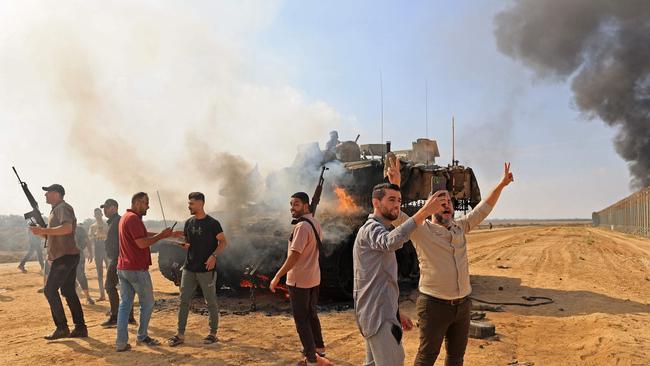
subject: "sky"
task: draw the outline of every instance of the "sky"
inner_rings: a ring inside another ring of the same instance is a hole
[[[495,14],[509,6],[510,1],[480,1],[353,1],[167,1],[5,2],[0,8],[0,214],[20,214],[30,209],[10,166],[15,166],[46,212],[41,186],[59,182],[67,188],[66,200],[74,206],[79,218],[91,217],[93,209],[109,197],[117,198],[123,209],[133,192],[160,190],[166,210],[180,218],[184,216],[185,192],[198,190],[218,192],[224,181],[223,153],[234,154],[265,174],[292,164],[297,145],[317,140],[323,148],[330,129],[337,129],[342,140],[352,140],[360,133],[359,143],[381,143],[381,116],[380,77],[383,94],[383,138],[403,150],[419,137],[436,139],[441,153],[440,166],[451,162],[451,118],[456,122],[456,157],[462,165],[473,167],[484,197],[499,180],[504,161],[510,161],[516,181],[504,191],[491,218],[585,218],[631,193],[626,163],[616,153],[611,142],[617,131],[598,120],[588,120],[574,107],[568,80],[542,80],[497,50],[493,32]],[[160,219],[160,209],[153,201],[148,218]]]

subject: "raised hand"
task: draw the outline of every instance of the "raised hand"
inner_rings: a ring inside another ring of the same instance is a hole
[[[390,183],[395,184],[399,186],[401,183],[401,173],[400,171],[401,167],[401,163],[394,153],[391,152],[387,154],[387,161],[388,167],[387,172],[387,176]]]
[[[504,187],[508,185],[515,180],[514,179],[512,172],[510,172],[510,164],[511,163],[508,162],[504,163],[504,173],[502,178],[499,184],[500,186]]]

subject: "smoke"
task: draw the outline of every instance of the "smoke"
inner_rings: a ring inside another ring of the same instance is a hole
[[[160,191],[168,216],[187,217],[185,204],[188,191],[201,191],[212,198],[213,209],[240,209],[246,203],[258,200],[265,176],[291,164],[298,144],[325,139],[328,131],[341,125],[345,119],[323,101],[313,100],[288,84],[282,77],[285,66],[258,57],[255,50],[246,48],[255,34],[271,23],[279,6],[276,2],[254,3],[242,2],[233,7],[227,2],[207,2],[144,4],[117,1],[110,3],[68,3],[30,2],[4,10],[5,29],[12,35],[3,45],[4,55],[0,77],[19,91],[35,91],[34,80],[40,84],[40,91],[10,107],[17,111],[30,110],[30,123],[65,132],[58,144],[64,145],[71,162],[81,161],[86,170],[105,178],[117,192],[98,192],[91,199],[98,202],[117,193],[129,196],[138,191]]]
[[[631,175],[631,188],[637,188],[650,185],[650,62],[650,6],[644,0],[616,1],[594,0],[520,0],[513,6],[497,15],[495,19],[495,34],[499,50],[530,68],[540,77],[561,80],[570,79],[575,104],[587,119],[598,118],[619,130],[614,142],[617,152],[627,161]]]

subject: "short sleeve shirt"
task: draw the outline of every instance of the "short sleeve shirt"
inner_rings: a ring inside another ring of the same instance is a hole
[[[57,259],[65,255],[76,255],[80,253],[79,249],[75,246],[75,232],[77,228],[77,221],[72,207],[64,201],[62,201],[53,207],[48,220],[48,227],[51,228],[60,226],[64,224],[72,224],[73,230],[70,234],[64,235],[49,235],[47,241],[48,251],[48,259],[52,261]]]
[[[294,227],[292,239],[288,243],[288,256],[293,251],[300,253],[300,257],[292,269],[287,272],[286,284],[290,286],[301,288],[310,288],[320,285],[321,277],[319,262],[319,250],[314,230],[310,224],[305,221],[301,221]],[[302,217],[312,222],[316,229],[322,242],[323,237],[322,230],[319,222],[310,213]]]
[[[186,261],[184,267],[187,270],[193,272],[208,272],[205,263],[211,254],[217,249],[218,245],[217,235],[224,232],[219,221],[208,215],[200,220],[193,217],[187,220],[184,227],[184,234],[188,243],[190,244],[187,253]]]
[[[151,264],[151,257],[149,247],[145,248],[139,248],[135,241],[148,236],[147,231],[140,215],[129,209],[120,220],[118,229],[119,245],[119,253],[117,269],[122,270],[147,270]]]

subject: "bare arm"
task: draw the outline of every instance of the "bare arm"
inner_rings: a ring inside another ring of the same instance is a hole
[[[173,232],[172,232],[171,228],[166,228],[161,232],[156,234],[148,232],[148,235],[154,235],[134,240],[137,246],[142,249],[149,247],[156,243],[158,241],[167,238],[171,236]]]
[[[44,228],[36,226],[30,228],[35,235],[57,236],[70,235],[73,231],[73,227],[72,223],[65,223],[56,227],[48,228]]]
[[[512,182],[514,181],[514,178],[512,172],[510,172],[510,163],[504,163],[504,174],[501,180],[493,189],[489,194],[486,199],[486,203],[493,207],[495,206],[498,200],[503,189]]]
[[[282,266],[278,271],[272,280],[269,286],[269,290],[274,293],[278,283],[279,285],[280,278],[284,276],[287,272],[293,268],[298,261],[301,255],[299,252],[292,250]]]

